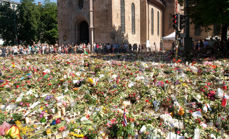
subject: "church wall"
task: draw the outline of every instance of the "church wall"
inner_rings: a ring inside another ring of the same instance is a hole
[[[141,2],[138,0],[126,0],[125,3],[125,33],[122,37],[121,33],[121,17],[120,0],[112,0],[112,22],[113,30],[114,34],[120,35],[121,37],[122,38],[113,38],[113,42],[116,42],[121,43],[126,40],[129,42],[127,43],[133,44],[135,43],[140,44],[140,35],[141,37],[140,23],[143,21],[140,21],[140,8]],[[133,2],[135,6],[135,34],[132,34],[132,21],[131,6]]]
[[[140,44],[140,33],[141,35],[140,28],[140,1],[138,0],[131,0],[129,1],[124,1],[126,2],[125,5],[125,12],[126,10],[125,17],[125,22],[126,20],[125,25],[126,25],[125,28],[126,28],[125,35],[127,35],[129,43],[132,44],[137,43],[135,44]],[[133,35],[132,30],[132,9],[131,11],[132,2],[135,6],[135,32]]]
[[[151,48],[151,50],[156,51],[154,50],[159,51],[160,49],[160,43],[162,36],[163,32],[162,31],[163,23],[162,21],[163,13],[161,9],[152,4],[149,4],[148,9],[148,18],[149,22],[148,27],[147,33],[148,31],[148,36],[147,40],[151,41],[150,42]],[[152,22],[151,18],[152,14],[151,12],[152,8],[154,11],[154,30],[152,35],[151,29],[152,31],[152,24],[151,26]],[[159,13],[159,35],[158,32],[158,11]]]
[[[59,44],[74,44],[78,42],[79,40],[79,26],[80,22],[85,21],[89,24],[89,0],[84,0],[83,7],[81,10],[79,7],[79,3],[78,5],[79,0],[59,0],[57,1],[58,5],[58,21],[59,39]]]
[[[176,8],[175,10],[176,6],[175,8],[176,1],[175,3],[176,0],[166,0],[166,6],[164,10],[163,17],[163,23],[164,21],[163,28],[163,36],[166,36],[172,33],[173,32],[174,32],[173,26],[171,25],[173,25],[172,20],[172,16],[175,12]]]
[[[141,0],[140,7],[141,7],[140,9],[141,13],[140,16],[141,14],[140,19],[141,23],[140,24],[141,30],[140,28],[141,33],[140,34],[140,38],[141,44],[144,44],[146,41],[147,31],[146,33],[147,28],[147,24],[146,20],[147,22],[146,14],[147,4],[146,0]]]
[[[112,28],[111,32],[112,36],[111,35],[112,41],[111,43],[121,43],[123,42],[123,38],[121,38],[125,36],[123,34],[122,36],[121,29],[121,20],[120,5],[120,0],[112,0]]]
[[[112,41],[110,35],[111,37],[112,24],[112,15],[111,0],[94,0],[94,29],[95,35],[94,35],[96,44],[97,43],[110,43]]]

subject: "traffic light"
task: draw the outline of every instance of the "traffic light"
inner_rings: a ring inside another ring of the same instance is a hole
[[[180,30],[181,30],[185,27],[186,21],[186,16],[182,15],[180,15]]]
[[[178,14],[174,14],[173,17],[173,27],[176,31],[178,28]]]

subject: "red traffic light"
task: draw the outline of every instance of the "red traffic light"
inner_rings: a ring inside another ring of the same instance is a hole
[[[174,22],[176,25],[177,21],[177,15],[174,15],[173,23]]]

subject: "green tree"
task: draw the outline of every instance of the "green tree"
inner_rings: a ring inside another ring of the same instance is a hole
[[[55,44],[58,39],[58,34],[57,17],[57,7],[56,3],[53,3],[48,0],[45,0],[44,5],[40,6],[39,9],[41,14],[40,18],[39,29],[39,37],[42,42],[46,42],[50,44]]]
[[[5,42],[3,43],[6,45],[14,45],[12,44],[16,43],[16,13],[18,11],[14,11],[11,7],[10,9],[10,3],[8,2],[3,3],[5,4],[0,4],[0,33]]]
[[[33,4],[34,0],[21,0],[21,4],[18,7],[19,13],[18,17],[19,15],[18,23],[19,21],[18,29],[19,35],[18,37],[21,42],[25,44],[31,44],[35,41],[38,41],[38,28],[40,17],[40,13],[38,7],[34,3]]]
[[[188,9],[190,13],[190,16],[193,22],[198,25],[205,27],[206,27],[210,25],[220,25],[221,27],[221,38],[222,40],[226,40],[227,36],[227,31],[229,24],[229,0],[189,0],[189,5]],[[179,0],[179,1],[182,5],[184,2],[184,0]]]

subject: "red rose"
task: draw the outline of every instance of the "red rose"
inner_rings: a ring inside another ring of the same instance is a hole
[[[150,101],[148,100],[144,101],[148,103]]]
[[[56,121],[56,125],[57,124],[61,123],[61,119],[59,117]]]
[[[206,84],[209,86],[212,84],[209,82]]]
[[[227,86],[223,86],[223,89],[226,90],[227,90]]]

